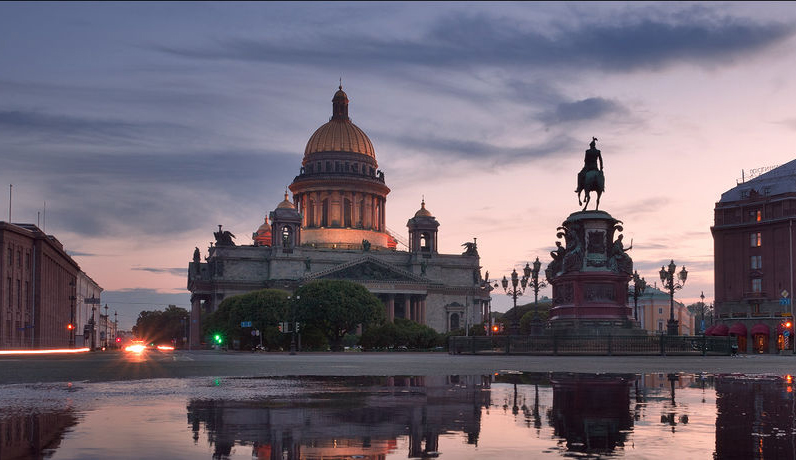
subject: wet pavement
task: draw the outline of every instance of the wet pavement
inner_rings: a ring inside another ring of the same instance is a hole
[[[578,357],[454,356],[442,353],[267,353],[148,351],[143,353],[103,352],[67,356],[3,357],[0,361],[0,460],[22,458],[179,458],[348,459],[444,458],[452,459],[585,457],[590,458],[796,458],[796,406],[791,375],[796,374],[796,356],[750,355],[735,357]]]
[[[178,378],[206,376],[371,375],[477,375],[509,370],[533,372],[565,371],[572,372],[614,372],[653,373],[657,372],[726,373],[772,373],[782,375],[796,372],[796,355],[744,355],[733,357],[671,356],[575,356],[561,357],[539,356],[478,356],[450,355],[446,353],[300,353],[296,354],[207,351],[178,351],[171,352],[148,351],[141,357],[122,352],[100,352],[62,356],[27,356],[23,357],[3,356],[0,360],[0,384],[10,383],[124,380],[154,378]]]
[[[410,376],[205,377],[102,382],[18,384],[0,386],[5,405],[0,409],[0,459],[33,458],[75,459],[96,458],[137,459],[143,458],[370,459],[425,458],[475,459],[580,457],[585,458],[792,458],[796,439],[796,424],[792,377],[774,375],[723,375],[682,373],[632,374],[549,372],[528,373],[510,372],[485,375]]]

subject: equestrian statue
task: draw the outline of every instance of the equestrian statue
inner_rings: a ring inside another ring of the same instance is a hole
[[[596,147],[597,138],[593,137],[589,150],[585,151],[584,166],[578,174],[577,192],[579,205],[583,205],[584,212],[591,199],[590,193],[594,191],[597,195],[595,210],[599,208],[600,197],[604,190],[604,185],[603,162],[600,151]],[[585,193],[582,201],[581,199],[581,192]]]

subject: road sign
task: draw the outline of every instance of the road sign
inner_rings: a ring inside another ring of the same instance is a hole
[[[252,327],[252,322],[250,321],[242,321],[241,323],[241,327]]]
[[[783,331],[783,336],[786,337],[788,337],[790,335],[790,331],[786,330]]]

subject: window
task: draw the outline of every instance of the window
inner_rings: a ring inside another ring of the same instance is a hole
[[[661,314],[663,314],[663,310],[660,306],[658,309],[658,313]]]
[[[760,255],[750,256],[750,268],[753,270],[757,270],[762,269],[762,256]]]
[[[762,214],[760,210],[756,210],[758,211],[755,211],[755,220],[758,222],[760,222],[762,218]]]
[[[758,293],[762,292],[762,279],[760,278],[756,278],[752,279],[752,292],[754,293]]]
[[[761,232],[754,232],[750,234],[750,241],[751,247],[760,247],[762,243],[762,237]]]
[[[658,331],[662,332],[664,329],[664,324],[662,320],[659,320],[658,323]]]
[[[748,189],[746,190],[742,190],[741,193],[741,199],[748,199],[750,195],[750,191]]]

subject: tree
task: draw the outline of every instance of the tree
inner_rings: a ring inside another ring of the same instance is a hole
[[[218,334],[222,336],[225,344],[234,339],[238,339],[242,344],[247,343],[252,344],[255,340],[250,333],[251,329],[260,330],[264,344],[273,348],[278,347],[284,339],[283,335],[277,331],[278,322],[289,320],[289,313],[288,292],[276,289],[265,289],[229,297],[222,301],[217,310],[203,321],[205,334]],[[252,328],[241,328],[241,322],[252,321]]]
[[[342,339],[348,333],[355,331],[358,325],[368,326],[381,324],[384,320],[384,308],[380,300],[361,285],[350,281],[342,280],[321,280],[312,282],[301,287],[296,291],[295,296],[297,318],[301,323],[317,328],[327,337],[333,351],[342,351]]]
[[[189,314],[187,310],[170,304],[164,311],[157,310],[140,312],[136,322],[132,329],[134,335],[150,343],[182,343],[182,339],[185,334],[185,327],[188,323],[189,318]]]

